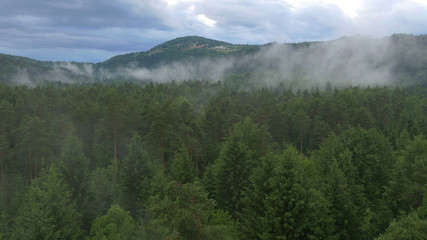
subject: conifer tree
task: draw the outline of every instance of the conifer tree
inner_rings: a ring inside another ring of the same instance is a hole
[[[150,186],[151,180],[154,174],[152,163],[148,155],[144,150],[141,136],[135,133],[128,146],[129,152],[127,156],[126,156],[121,163],[119,183],[120,181],[121,196],[120,201],[125,210],[131,211],[132,216],[140,215],[144,215],[147,206],[147,202],[150,194]]]
[[[80,217],[76,210],[76,206],[71,197],[71,193],[68,187],[64,184],[58,171],[55,166],[49,166],[41,175],[39,179],[35,180],[33,185],[30,188],[20,208],[14,224],[14,228],[11,239],[23,240],[28,239],[78,239],[81,235],[80,224],[81,226]]]
[[[172,178],[176,181],[184,184],[187,183],[193,182],[196,178],[197,177],[196,173],[196,169],[193,161],[188,153],[188,151],[183,145],[175,155],[174,159],[172,161],[171,168],[170,170]]]

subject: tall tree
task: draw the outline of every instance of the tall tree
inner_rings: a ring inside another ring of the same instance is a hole
[[[76,202],[76,210],[82,215],[83,226],[87,232],[88,230],[91,219],[88,213],[88,209],[90,205],[88,196],[89,190],[89,160],[83,152],[83,147],[79,139],[73,135],[69,135],[65,141],[65,144],[58,160],[56,164],[64,182],[69,187],[71,194],[71,199]]]
[[[115,171],[114,162],[112,162],[108,167],[102,168],[98,168],[94,170],[90,174],[88,196],[90,200],[89,208],[87,210],[90,218],[94,219],[95,217],[105,213],[111,205],[119,202],[120,194],[120,190]]]
[[[202,160],[201,130],[193,110],[190,104],[187,99],[183,99],[182,102],[175,100],[178,107],[178,129],[179,133],[177,137],[178,137],[178,141],[182,143],[186,148],[189,155],[194,162],[194,165],[196,169],[196,173],[204,169],[205,164]]]
[[[197,184],[192,183],[182,184],[175,181],[170,181],[162,191],[150,199],[150,209],[154,218],[153,223],[156,227],[157,231],[162,233],[163,237],[174,239],[192,240],[199,239],[236,239],[235,233],[233,227],[233,221],[223,212],[215,210],[215,202],[207,197],[207,193]]]
[[[215,186],[215,198],[221,208],[230,212],[233,216],[237,217],[237,213],[241,210],[240,202],[241,200],[241,193],[245,187],[247,187],[249,183],[248,179],[252,171],[259,163],[260,157],[266,153],[266,145],[269,137],[263,128],[259,128],[249,117],[242,122],[237,123],[231,128],[229,133],[222,145],[220,155],[212,167],[214,176]]]
[[[73,135],[69,135],[66,140],[64,147],[57,162],[58,168],[62,175],[66,184],[67,184],[71,187],[72,198],[77,200],[78,205],[82,204],[83,199],[87,192],[89,177],[89,159],[85,155],[83,151],[83,147],[79,139]]]
[[[75,202],[71,201],[71,195],[70,191],[64,183],[55,166],[49,166],[41,175],[30,188],[28,193],[25,198],[14,223],[14,228],[11,239],[77,239],[81,237],[80,222],[80,217],[76,210]]]
[[[302,110],[300,110],[294,115],[293,120],[293,124],[297,133],[299,141],[300,148],[300,152],[303,153],[303,143],[307,136],[310,130],[310,117]]]
[[[106,103],[107,114],[104,119],[107,128],[109,132],[108,136],[112,136],[113,155],[114,165],[114,169],[117,180],[119,162],[118,159],[118,143],[119,139],[124,133],[124,129],[123,125],[124,121],[123,120],[124,116],[123,115],[125,108],[125,101],[124,97],[117,92],[117,89],[110,88],[106,91],[106,95],[104,97],[105,105]]]
[[[1,182],[2,182],[1,186],[3,194],[2,193],[3,197],[2,199],[4,204],[8,203],[7,202],[7,196],[5,172],[5,163],[10,151],[10,144],[6,140],[3,135],[0,135],[0,164]]]
[[[28,115],[22,120],[20,127],[18,128],[18,132],[20,136],[20,141],[19,146],[21,150],[22,155],[26,157],[28,162],[29,176],[30,183],[33,179],[38,177],[38,172],[40,168],[40,164],[42,164],[51,153],[50,148],[50,144],[48,140],[48,133],[44,123],[36,116]]]
[[[297,150],[291,147],[287,147],[282,154],[271,154],[266,156],[263,160],[261,165],[253,171],[250,179],[251,183],[249,187],[245,189],[243,204],[243,210],[240,216],[241,222],[241,227],[244,239],[332,239],[333,227],[332,220],[328,215],[328,201],[318,189],[320,182],[313,162],[300,155]]]
[[[121,196],[120,201],[125,210],[131,211],[132,216],[140,215],[140,216],[144,215],[147,207],[147,203],[150,193],[150,186],[151,178],[154,176],[152,162],[148,155],[144,149],[141,135],[135,134],[128,145],[129,153],[121,162],[119,183],[120,181]]]
[[[178,152],[176,152],[175,156],[172,161],[171,168],[170,170],[172,178],[176,181],[185,184],[183,183],[188,183],[193,182],[196,178],[197,177],[195,165],[190,156],[187,149],[184,146],[180,148]]]
[[[152,120],[149,132],[147,136],[148,143],[153,147],[155,153],[159,155],[161,165],[164,170],[169,166],[170,155],[174,153],[174,147],[177,147],[177,127],[176,123],[177,115],[177,109],[172,99],[166,99],[163,103],[159,103],[154,106],[150,114]]]
[[[14,120],[14,112],[13,105],[7,101],[3,99],[0,103],[0,130],[1,134],[6,138],[4,139],[8,139],[9,135],[9,133],[12,129],[13,124]]]
[[[393,170],[393,177],[391,180],[391,186],[387,190],[388,200],[390,201],[390,205],[396,215],[401,211],[406,211],[408,212],[412,209],[416,209],[422,205],[424,188],[427,183],[427,141],[424,136],[416,136],[412,141],[408,142],[404,150],[401,151],[401,155],[398,160]]]
[[[331,196],[333,201],[341,204],[337,205],[333,205],[333,212],[338,213],[344,209],[350,210],[349,215],[344,217],[346,221],[355,223],[351,225],[340,225],[340,232],[354,233],[354,226],[359,226],[359,233],[356,237],[360,239],[372,238],[376,236],[386,227],[391,218],[391,214],[385,203],[385,190],[389,185],[392,169],[395,163],[395,157],[389,142],[378,130],[373,129],[367,130],[360,128],[345,130],[340,137],[332,135],[323,143],[318,151],[314,153],[314,160],[317,164],[320,171],[329,184],[335,184],[340,179],[335,179],[331,178],[330,174],[339,174],[338,169],[342,172],[343,178],[338,183],[348,187],[347,191],[350,197],[345,194],[341,194],[336,196]],[[345,203],[339,198],[351,198],[351,202]],[[335,170],[330,168],[335,160],[337,164]],[[358,206],[355,209],[349,209],[352,205]],[[332,169],[335,173],[331,173]],[[355,219],[351,218],[357,216]]]
[[[386,240],[401,239],[422,240],[426,238],[427,234],[427,221],[424,219],[419,217],[417,213],[413,212],[406,216],[400,218],[390,223],[390,225],[383,234],[382,234],[375,240]]]
[[[96,218],[91,227],[90,236],[87,240],[101,240],[105,239],[114,240],[128,239],[130,240],[137,239],[136,233],[136,229],[135,224],[133,218],[129,214],[129,212],[125,212],[118,204],[113,204],[105,215],[100,216]]]
[[[9,102],[3,99],[0,103],[0,158],[1,178],[2,184],[3,198],[3,202],[6,203],[7,201],[7,195],[5,173],[5,169],[7,166],[7,161],[10,152],[9,133],[12,129],[13,121],[14,120],[13,107]]]

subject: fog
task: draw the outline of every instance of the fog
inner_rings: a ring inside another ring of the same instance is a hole
[[[24,85],[32,87],[36,86],[40,84],[55,82],[60,82],[65,84],[69,84],[89,82],[93,82],[96,77],[95,71],[94,64],[88,63],[55,62],[54,63],[48,62],[43,62],[38,66],[31,66],[28,68],[22,68],[18,67],[15,72],[10,83],[13,85]]]
[[[406,37],[404,44],[396,44],[392,37],[377,39],[361,36],[339,38],[333,41],[295,44],[284,44],[274,43],[263,45],[256,52],[225,57],[197,58],[192,57],[151,68],[138,67],[138,63],[134,62],[126,66],[122,66],[113,70],[88,63],[78,63],[60,62],[54,63],[46,70],[31,75],[26,69],[19,69],[13,80],[18,84],[31,85],[31,83],[43,81],[48,82],[77,83],[111,80],[153,81],[162,83],[171,81],[200,80],[222,81],[232,74],[252,72],[258,86],[274,86],[280,83],[293,88],[310,88],[315,86],[322,87],[328,82],[337,87],[354,86],[363,86],[390,85],[396,82],[393,70],[400,61],[397,57],[405,59],[404,53],[417,53],[422,55],[427,47],[419,45],[414,37]],[[414,63],[421,64],[413,60]]]
[[[308,46],[287,44],[280,44],[274,43],[263,46],[256,53],[237,57],[224,57],[213,59],[186,60],[160,66],[152,69],[135,67],[134,64],[110,74],[117,77],[144,80],[149,79],[158,82],[179,81],[193,79],[205,79],[217,81],[223,80],[228,75],[233,73],[252,72],[256,74],[256,80],[267,86],[273,86],[279,83],[283,83],[291,87],[302,88],[316,86],[323,86],[328,82],[339,87],[354,85],[362,86],[373,85],[387,85],[392,83],[391,69],[394,63],[391,58],[392,47],[389,38],[379,39],[374,39],[366,37],[354,37],[350,38],[344,38],[329,42],[312,43]]]

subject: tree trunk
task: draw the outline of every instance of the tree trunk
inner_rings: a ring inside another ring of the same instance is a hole
[[[1,177],[2,183],[3,193],[4,203],[6,206],[7,196],[6,188],[5,184],[4,169],[4,164],[2,161],[1,166],[1,171],[2,179]]]
[[[117,152],[117,117],[116,108],[113,113],[113,133],[114,151],[114,167],[116,182],[117,182],[118,167]]]
[[[164,151],[162,151],[161,154],[161,161],[163,173],[165,172],[165,164],[164,155]]]
[[[194,210],[195,217],[198,223],[200,238],[202,235],[202,225],[200,217],[201,216],[197,213],[196,208],[196,202],[193,196],[190,195],[190,196],[192,200],[192,204],[194,209],[193,212]]]
[[[35,164],[35,171],[34,176],[35,174],[35,179],[39,178],[38,177],[38,168],[37,161],[33,164]]]
[[[301,155],[303,153],[303,149],[302,136],[300,136],[300,149]]]
[[[28,158],[29,166],[30,182],[32,186],[32,168],[31,153],[31,147],[29,147],[28,152]]]

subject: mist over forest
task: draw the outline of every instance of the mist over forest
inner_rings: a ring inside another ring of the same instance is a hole
[[[119,55],[100,63],[56,62],[42,61],[0,53],[0,239],[189,239],[361,239],[426,239],[427,226],[427,35],[395,34],[384,38],[360,36],[343,37],[332,41],[292,43],[270,43],[262,45],[234,44],[195,36],[177,38],[145,51]]]
[[[253,84],[263,87],[274,86],[281,84],[297,89],[317,87],[324,87],[328,81],[336,87],[357,86],[394,86],[419,84],[425,82],[424,76],[427,63],[427,41],[425,35],[418,36],[401,34],[396,34],[391,36],[377,39],[363,36],[344,37],[336,40],[323,42],[310,42],[290,44],[282,43],[271,43],[263,45],[235,45],[223,42],[197,37],[185,37],[172,40],[145,52],[139,52],[116,56],[111,59],[98,63],[45,62],[5,55],[0,56],[3,62],[11,59],[0,72],[0,81],[15,85],[26,85],[30,86],[42,83],[80,83],[137,81],[144,82],[150,81],[163,83],[172,81],[199,80],[221,81],[235,74],[250,73],[254,75]]]

